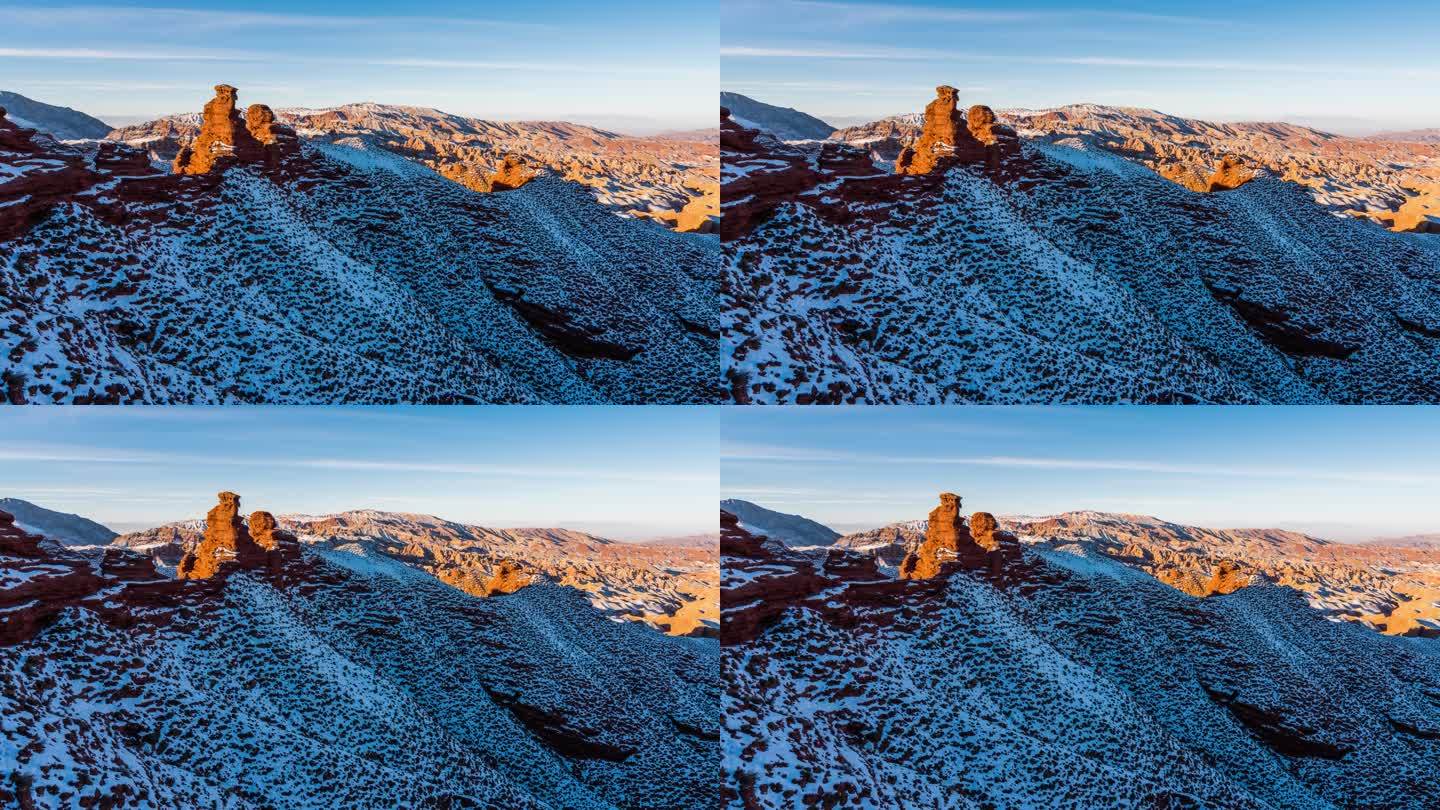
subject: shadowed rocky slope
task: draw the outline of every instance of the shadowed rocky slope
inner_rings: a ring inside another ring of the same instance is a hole
[[[10,752],[0,803],[24,808],[283,807],[428,808],[662,808],[715,806],[714,770],[719,738],[717,646],[714,640],[670,638],[643,627],[607,620],[572,589],[537,582],[496,598],[477,599],[359,544],[293,548],[274,559],[210,553],[211,575],[186,581],[157,575],[147,560],[111,548],[103,563],[68,554],[18,530],[0,513],[0,710],[0,749]],[[238,548],[242,531],[261,549],[276,532],[264,520],[230,523],[239,499],[222,500],[218,525]],[[211,553],[229,548],[217,535]]]
[[[1440,788],[1429,776],[1440,764],[1440,641],[1383,636],[1351,623],[1328,621],[1293,590],[1261,581],[1227,594],[1198,599],[1084,547],[1022,547],[983,515],[960,519],[958,498],[942,498],[910,566],[920,578],[894,580],[876,569],[875,558],[838,547],[807,556],[750,534],[722,512],[725,716],[722,799],[727,807],[1060,808],[1350,808],[1420,810],[1440,802]]]
[[[261,104],[239,116],[233,89],[221,88],[212,104],[212,127],[177,159],[184,174],[164,174],[131,147],[111,142],[65,145],[0,121],[0,341],[8,348],[2,375],[9,401],[51,403],[390,402],[697,402],[716,398],[715,240],[612,215],[578,185],[547,175],[501,193],[477,194],[359,136],[323,144],[295,141]]]
[[[1013,139],[980,107],[989,141],[978,138],[943,87],[899,174],[847,143],[787,144],[727,121],[722,127],[724,257],[722,362],[727,395],[738,403],[1440,402],[1440,241],[1425,234],[1395,234],[1368,222],[1335,216],[1316,203],[1306,187],[1259,172],[1218,156],[1204,183],[1229,189],[1200,194],[1084,137]]]

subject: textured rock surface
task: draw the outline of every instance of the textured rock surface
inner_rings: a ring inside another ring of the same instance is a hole
[[[179,152],[171,168],[176,174],[204,174],[234,163],[251,163],[261,160],[263,153],[261,145],[247,127],[236,107],[237,88],[222,84],[215,87],[215,97],[206,103],[202,113],[200,129],[194,141]]]
[[[960,163],[975,163],[983,160],[985,154],[983,145],[967,125],[957,108],[958,91],[954,87],[942,86],[936,88],[936,98],[926,106],[921,131],[913,144],[902,150],[896,162],[895,172],[905,174],[927,174],[943,170]]]
[[[514,156],[506,156],[497,170],[489,179],[490,191],[504,191],[519,188],[534,178],[534,172],[527,167],[521,160]]]
[[[1074,544],[1142,570],[1194,597],[1229,593],[1255,582],[1270,582],[1302,592],[1313,608],[1334,619],[1355,622],[1390,635],[1440,636],[1440,549],[1404,546],[1387,542],[1352,544],[1331,542],[1294,532],[1269,529],[1212,529],[1177,525],[1151,517],[1088,512],[1078,512],[1019,523],[1012,528],[1029,541],[1061,545]]]
[[[530,584],[533,580],[531,576],[524,572],[521,566],[511,561],[502,561],[495,568],[494,572],[484,586],[485,596],[493,596],[513,593]]]
[[[1349,138],[1291,124],[1267,122],[1218,123],[1169,115],[1152,110],[1084,104],[1041,110],[1002,110],[998,117],[1028,138],[1055,141],[1079,139],[1096,148],[1110,151],[1149,168],[1164,177],[1197,192],[1211,191],[1210,180],[1228,156],[1243,163],[1255,176],[1270,175],[1303,186],[1318,204],[1334,213],[1369,219],[1397,231],[1414,230],[1417,212],[1437,205],[1433,187],[1440,183],[1440,142],[1419,135],[1409,138],[1381,134],[1367,138]],[[919,137],[922,122],[919,114],[908,114],[839,130],[829,137],[867,150],[877,162],[894,162],[901,147]],[[1243,179],[1247,173],[1240,173],[1231,182]]]
[[[177,576],[182,579],[206,579],[237,568],[257,568],[266,562],[265,549],[253,539],[240,515],[240,496],[229,491],[217,494],[219,502],[207,515],[205,532],[198,545],[181,562],[177,570]]]
[[[1440,636],[1440,547],[1421,538],[1379,540],[1364,544],[1332,542],[1294,532],[1274,529],[1219,529],[1179,525],[1148,516],[1090,512],[1072,512],[1045,518],[1003,519],[995,535],[1004,547],[1016,542],[1079,550],[1126,564],[1194,597],[1206,597],[1230,593],[1254,583],[1273,583],[1301,591],[1314,609],[1333,619],[1354,622],[1390,635]],[[850,534],[835,541],[835,546],[873,555],[891,567],[920,547],[926,536],[927,522],[922,519]],[[981,544],[983,520],[978,512],[971,520],[970,530]]]

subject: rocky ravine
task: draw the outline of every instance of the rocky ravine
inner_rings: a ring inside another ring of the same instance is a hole
[[[666,636],[634,624],[609,621],[574,590],[540,581],[488,600],[472,597],[360,544],[301,545],[257,515],[241,521],[239,498],[226,493],[194,559],[195,576],[179,579],[157,575],[148,558],[112,548],[99,560],[86,559],[14,528],[7,514],[0,514],[0,746],[7,764],[0,802],[22,808],[280,807],[429,808],[662,808],[715,806],[714,767],[719,745],[717,641]]]
[[[424,165],[472,190],[484,192],[514,187],[515,183],[496,184],[505,177],[507,164],[526,166],[531,173],[543,170],[585,187],[604,207],[626,216],[648,218],[686,232],[712,232],[718,212],[718,149],[714,141],[666,137],[633,137],[568,122],[503,122],[464,117],[422,107],[363,103],[323,109],[280,109],[274,113],[276,120],[295,129],[302,138],[322,143],[360,137],[384,149]],[[176,115],[113,130],[105,137],[146,151],[155,160],[168,163],[200,136],[202,119],[192,115]]]
[[[841,141],[787,144],[727,120],[722,127],[724,256],[722,365],[727,396],[736,403],[1343,403],[1440,401],[1440,242],[1426,234],[1393,234],[1371,223],[1335,216],[1316,204],[1306,188],[1269,174],[1222,162],[1205,179],[1224,191],[1197,193],[1080,136],[1049,140],[1015,136],[982,105],[961,116],[956,95],[942,86],[904,163],[878,166],[869,154]]]
[[[1334,620],[1353,621],[1390,635],[1440,637],[1440,548],[1405,545],[1404,539],[1358,544],[1338,543],[1280,529],[1214,529],[1180,525],[1142,515],[1080,511],[1039,518],[1000,518],[1000,525],[1028,545],[1099,555],[1142,571],[1194,597],[1229,593],[1261,580],[1300,591],[1314,609]],[[841,537],[835,546],[876,556],[882,568],[892,570],[925,539],[927,521],[910,521]]]
[[[221,85],[207,108],[205,131],[176,156],[176,174],[155,168],[143,153],[115,141],[63,144],[0,119],[0,343],[6,353],[0,374],[8,400],[15,403],[702,402],[716,399],[715,239],[615,216],[576,184],[545,174],[505,192],[477,194],[359,136],[322,144],[298,138],[262,104],[238,110],[235,89]]]
[[[715,636],[719,625],[717,554],[714,547],[624,543],[564,529],[496,529],[457,523],[426,515],[362,510],[323,516],[279,515],[276,526],[297,535],[304,544],[320,548],[355,546],[427,573],[476,597],[512,590],[517,583],[548,582],[579,589],[596,609],[612,619],[643,622],[673,635]],[[160,568],[178,565],[201,544],[206,522],[186,521],[117,537],[111,545],[148,554]]]
[[[982,512],[965,521],[957,496],[943,496],[898,580],[877,569],[876,558],[839,547],[808,555],[752,535],[722,512],[725,712],[722,801],[735,810],[804,806],[921,808],[1044,807],[1072,809],[1186,807],[1422,810],[1440,801],[1440,788],[1430,776],[1440,764],[1440,648],[1435,640],[1387,637],[1351,623],[1328,621],[1292,589],[1261,581],[1225,595],[1199,599],[1085,547],[1025,547]]]

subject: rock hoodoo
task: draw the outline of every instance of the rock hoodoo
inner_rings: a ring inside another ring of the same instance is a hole
[[[182,560],[177,569],[177,577],[181,579],[206,579],[234,568],[251,569],[265,567],[268,561],[267,550],[256,542],[239,516],[240,496],[232,492],[222,492],[218,494],[219,503],[207,514],[205,535],[198,546]],[[257,513],[268,517],[269,513]]]
[[[504,191],[516,189],[531,181],[536,175],[534,171],[527,166],[517,157],[513,155],[506,155],[496,172],[489,177],[490,191]]]
[[[997,116],[990,107],[983,105],[972,105],[966,116],[968,130],[985,148],[987,166],[996,170],[1004,158],[1017,155],[1021,149],[1018,136],[1014,129],[999,122]]]
[[[973,515],[969,527],[960,515],[961,497],[952,493],[941,493],[940,504],[929,515],[925,541],[904,559],[897,574],[900,579],[928,579],[947,574],[958,569],[999,571],[1005,560],[1019,555],[1019,540],[1013,535],[1000,529],[992,513],[978,512]]]
[[[205,105],[199,134],[193,142],[182,148],[175,158],[172,168],[176,174],[204,174],[236,164],[261,164],[271,168],[277,167],[286,156],[298,153],[300,144],[292,128],[278,123],[272,110],[266,105],[258,104],[250,106],[243,120],[235,105],[238,91],[230,85],[221,84],[215,87],[215,97]]]
[[[986,551],[974,539],[960,514],[961,497],[953,493],[943,493],[939,496],[940,504],[929,513],[925,541],[903,561],[898,574],[900,579],[931,579],[960,564],[968,568],[978,567],[984,562]]]
[[[300,555],[299,542],[295,535],[279,528],[275,517],[269,511],[255,511],[249,518],[249,530],[256,544],[265,551],[268,566],[272,572],[279,572],[286,561],[298,559]]]
[[[937,98],[929,103],[925,109],[923,130],[915,143],[902,149],[895,168],[897,173],[914,175],[927,174],[960,163],[978,163],[986,160],[985,148],[966,125],[957,108],[958,91],[953,87],[943,85],[936,88]]]

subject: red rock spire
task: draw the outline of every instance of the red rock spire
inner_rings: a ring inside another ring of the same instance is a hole
[[[267,105],[257,104],[250,106],[243,120],[235,105],[238,92],[233,86],[223,84],[215,86],[215,97],[204,106],[200,135],[178,153],[173,164],[173,171],[178,174],[203,174],[235,164],[248,163],[276,167],[287,156],[298,152],[299,144],[293,129],[277,123],[273,112]]]

